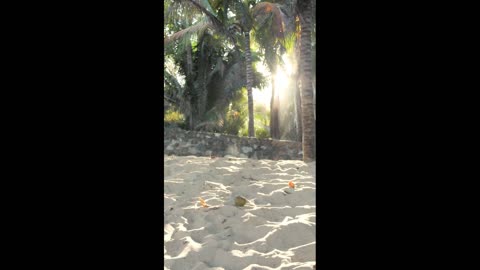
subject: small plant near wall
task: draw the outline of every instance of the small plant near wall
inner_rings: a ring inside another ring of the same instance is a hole
[[[258,128],[255,130],[256,136],[257,138],[262,139],[266,139],[270,138],[269,130],[265,128]]]
[[[164,115],[164,124],[170,126],[176,126],[180,127],[184,126],[185,118],[183,114],[173,109],[170,109],[166,111]]]

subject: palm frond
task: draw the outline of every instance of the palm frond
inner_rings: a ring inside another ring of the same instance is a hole
[[[232,33],[229,32],[226,22],[222,22],[218,17],[218,15],[211,6],[209,0],[174,0],[174,1],[188,5],[191,7],[195,7],[197,10],[202,12],[209,19],[211,24],[211,28],[218,33],[222,35],[227,37],[227,38],[234,46],[236,50],[238,50],[237,45],[235,41],[235,38]]]
[[[164,73],[164,79],[167,86],[169,86],[170,87],[164,90],[171,90],[172,93],[181,93],[183,92],[183,88],[174,75],[173,75],[167,70],[165,70]]]
[[[187,21],[187,23],[192,23],[197,20],[203,17],[203,13],[199,10],[191,5],[187,5],[181,1],[175,0],[165,0],[165,2],[170,2],[167,4],[165,4],[164,19],[165,24],[169,24],[169,23],[178,25],[180,22]]]
[[[245,73],[240,62],[237,62],[227,68],[225,72],[223,83],[223,88],[225,93],[233,92],[237,90],[242,88],[245,84]]]
[[[192,110],[189,99],[186,95],[186,89],[182,87],[176,78],[167,70],[165,70],[164,75],[165,84],[164,93],[164,100],[173,105],[181,112],[185,115],[190,115]]]
[[[214,75],[219,74],[220,76],[216,78],[219,79],[223,78],[223,77],[225,70],[225,65],[223,61],[222,57],[218,57],[217,60],[217,62],[214,69],[208,74],[207,82],[207,86],[209,84]]]
[[[296,41],[296,33],[289,33],[289,34],[285,36],[284,40],[282,42],[282,46],[287,50],[285,51],[289,54],[291,54],[294,52]]]
[[[222,31],[223,27],[222,23],[217,17],[209,3],[208,0],[198,0],[200,1],[192,0],[175,0],[177,1],[185,3],[195,7],[208,17],[212,23],[217,29],[217,30]],[[201,1],[202,3],[199,2]]]
[[[199,124],[195,126],[195,130],[200,130],[217,131],[221,131],[225,123],[225,117],[222,115],[225,114],[224,110],[216,106],[215,106],[205,113],[204,121],[200,122]]]
[[[236,15],[237,21],[241,27],[244,32],[249,32],[253,27],[253,19],[250,10],[248,6],[249,5],[248,3],[244,3],[240,1],[238,1],[233,5]]]
[[[204,20],[202,20],[196,24],[189,27],[180,31],[179,31],[164,39],[164,46],[168,45],[172,42],[179,39],[188,38],[192,35],[194,34],[198,36],[201,36],[208,28],[212,27],[211,23]]]
[[[284,34],[284,24],[281,10],[275,3],[265,2],[261,2],[256,5],[252,10],[253,17],[261,21],[263,17],[268,16],[272,16],[273,22],[271,30],[277,38],[283,38]]]

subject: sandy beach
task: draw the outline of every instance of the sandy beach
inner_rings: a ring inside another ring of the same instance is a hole
[[[302,161],[292,160],[259,160],[227,156],[218,158],[187,156],[164,156],[164,269],[173,270],[196,270],[213,269],[217,270],[266,269],[314,269],[316,263],[315,252],[316,219],[315,194],[316,187],[315,170],[315,162],[306,164]],[[247,202],[242,206],[236,204],[237,196]]]

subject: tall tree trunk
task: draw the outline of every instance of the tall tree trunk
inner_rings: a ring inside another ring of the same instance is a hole
[[[199,110],[199,117],[205,117],[205,114],[207,110],[207,104],[208,90],[206,86],[207,75],[208,75],[206,70],[204,70],[202,74],[203,79],[202,77],[200,88],[199,102],[198,103],[199,107],[198,112]],[[209,63],[205,63],[204,62],[205,66],[209,66]]]
[[[311,30],[312,28],[312,1],[310,0],[300,1],[300,11],[303,18],[301,22],[301,86],[302,121],[303,133],[302,146],[303,144],[303,159],[306,163],[314,160],[315,134],[314,108],[313,103],[312,74]]]
[[[313,98],[314,96],[313,100],[314,112],[314,118],[316,122],[316,109],[315,111],[316,105],[316,78],[314,75],[312,84],[313,92]]]
[[[298,61],[297,67],[295,75],[295,81],[297,82],[295,85],[295,100],[296,110],[297,134],[296,132],[297,137],[297,141],[302,142],[303,133],[302,124],[302,118],[301,95],[301,88],[300,84],[301,76],[300,78],[301,63],[302,62]],[[301,34],[300,25],[300,20],[297,14],[295,21],[295,25],[297,40],[295,44],[295,58],[300,60],[301,54],[301,39],[300,32]]]
[[[208,91],[206,85],[207,76],[209,71],[207,69],[210,65],[209,58],[204,55],[208,54],[207,49],[204,43],[202,43],[202,47],[200,48],[199,57],[202,59],[201,64],[197,64],[196,75],[196,79],[194,83],[193,83],[195,91],[196,99],[196,103],[195,120],[195,127],[205,120],[205,116],[207,109],[207,101]]]
[[[188,127],[191,131],[192,130],[195,128],[195,114],[193,113],[193,109],[194,107],[192,103],[192,97],[190,96],[187,97],[188,111],[190,112],[188,116]]]
[[[189,82],[185,85],[190,89],[194,87],[192,83],[189,83],[193,81],[193,69],[192,52],[192,48],[190,42],[187,45],[186,51],[187,75],[186,73],[187,82]],[[194,129],[194,115],[192,110],[193,108],[190,94],[187,101],[188,102],[190,110],[190,114],[188,117],[189,127],[190,131]]]
[[[297,124],[296,127],[297,140],[300,142],[302,142],[302,118],[301,99],[301,94],[300,89],[297,84],[296,86],[295,84],[295,115],[296,119],[295,119]]]
[[[313,100],[313,104],[314,110],[313,108],[314,114],[314,123],[316,123],[316,91],[316,78],[314,75],[313,80],[312,86],[313,88],[313,96],[314,96]],[[316,139],[314,139],[314,157],[316,157]],[[316,133],[315,136],[314,138],[316,138]]]
[[[194,130],[194,123],[193,116],[193,112],[191,112],[190,120],[189,122],[189,126],[190,130]]]
[[[272,71],[271,88],[271,92],[270,111],[270,136],[273,138],[275,138],[274,115],[275,115],[274,106],[275,85],[275,81],[274,76]]]
[[[245,53],[246,75],[246,85],[248,96],[248,112],[249,116],[248,127],[248,136],[251,137],[255,137],[254,124],[254,110],[253,101],[252,86],[253,82],[252,65],[251,61],[250,42],[250,32],[246,30],[245,35]]]
[[[279,122],[278,107],[279,105],[278,94],[275,90],[275,77],[274,79],[275,69],[273,73],[272,71],[272,84],[271,82],[272,89],[272,93],[270,107],[270,134],[273,139],[279,139],[280,137]]]
[[[281,134],[280,115],[280,96],[278,91],[276,91],[274,99],[274,106],[275,116],[274,120],[276,135],[276,139],[281,139]]]

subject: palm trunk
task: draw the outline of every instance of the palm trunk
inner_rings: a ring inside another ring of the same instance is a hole
[[[206,86],[207,74],[208,76],[206,69],[202,74],[203,78],[202,78],[200,91],[199,102],[199,115],[200,117],[204,117],[207,110],[207,104],[208,90]],[[205,63],[205,66],[208,66],[208,63]]]
[[[191,52],[192,54],[192,48],[190,43],[188,43],[186,50],[187,73],[186,75],[187,81],[188,82],[189,82],[193,81],[193,64],[192,57]],[[192,110],[193,106],[192,107],[191,97],[189,97],[187,102],[189,103],[190,107],[190,115],[188,116],[189,120],[189,129],[192,130],[194,129],[194,115]],[[186,87],[193,87],[193,83],[188,83]]]
[[[188,103],[189,101],[190,109],[189,124],[189,128],[190,130],[194,130],[195,125],[193,109],[193,105],[191,101],[191,98],[189,98]]]
[[[245,46],[245,50],[246,76],[246,85],[248,96],[248,111],[249,115],[248,128],[248,136],[251,137],[255,137],[254,124],[254,113],[253,98],[252,89],[253,79],[251,58],[250,45],[250,32],[248,31],[249,32],[245,32],[245,38],[246,42]]]
[[[276,139],[281,139],[281,133],[280,128],[281,130],[280,121],[280,97],[278,92],[275,93],[274,102],[274,106],[275,116],[274,120],[276,135]]]
[[[198,65],[197,72],[195,88],[197,92],[197,106],[196,119],[198,119],[195,124],[196,125],[203,121],[207,110],[207,103],[208,91],[206,85],[207,76],[209,71],[207,69],[210,65],[208,57],[204,57],[204,54],[206,54],[204,44],[203,44],[200,52],[200,56],[204,61]]]
[[[302,120],[301,101],[301,94],[298,85],[296,85],[295,88],[295,115],[296,119],[295,119],[297,123],[296,128],[297,139],[300,143],[302,140]]]
[[[297,132],[297,141],[302,142],[303,133],[302,124],[302,118],[301,95],[301,88],[300,83],[301,77],[300,79],[301,62],[299,61],[297,65],[297,68],[295,76],[296,80],[295,89],[295,95],[296,99],[295,100],[296,110]],[[300,59],[301,55],[301,47],[300,49],[301,41],[301,37],[297,34],[297,41],[295,45],[295,55],[296,59]],[[302,33],[301,32],[300,29],[300,20],[298,19],[295,23],[295,28],[297,33]],[[296,18],[298,18],[297,15]]]
[[[275,88],[274,77],[272,73],[271,86],[271,92],[270,111],[270,135],[273,139],[275,135],[274,122],[274,113],[275,115],[274,108],[274,102]]]
[[[316,107],[316,78],[314,75],[312,84],[313,92],[313,105],[315,109]],[[314,118],[316,122],[316,111],[314,108]]]
[[[310,0],[306,0],[299,3],[304,5],[301,9],[303,20],[301,26],[301,93],[302,115],[303,139],[302,138],[303,152],[303,159],[305,162],[309,162],[315,159],[314,155],[315,139],[315,127],[314,114],[312,80],[312,70],[311,33],[312,3]]]
[[[278,95],[275,90],[275,80],[273,74],[272,77],[272,84],[271,82],[272,90],[270,114],[270,134],[273,139],[279,139],[280,135],[279,126],[279,121],[278,108],[279,104],[278,99]],[[275,72],[272,73],[275,74]]]
[[[316,82],[315,83],[316,78],[314,75],[313,80],[312,86],[313,88],[313,97],[314,95],[313,102],[314,102],[313,104],[314,110],[313,108],[314,114],[314,123],[316,123],[316,109],[315,111],[316,105],[316,86],[315,88]],[[314,157],[316,157],[316,140],[315,138],[314,141]],[[316,139],[316,134],[315,133],[315,137]]]

